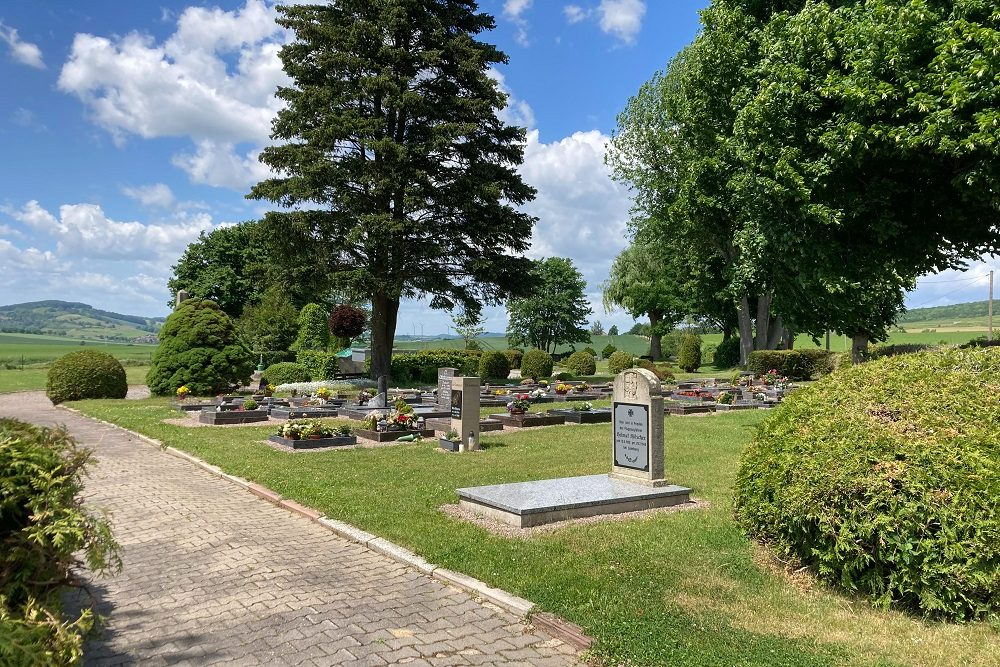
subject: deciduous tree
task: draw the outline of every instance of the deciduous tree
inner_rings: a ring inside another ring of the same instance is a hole
[[[553,353],[558,345],[580,342],[590,342],[590,335],[586,328],[587,319],[592,312],[585,297],[586,281],[568,258],[552,257],[536,262],[529,278],[534,290],[530,296],[510,300],[507,305],[508,315],[507,338],[512,345],[528,345]]]

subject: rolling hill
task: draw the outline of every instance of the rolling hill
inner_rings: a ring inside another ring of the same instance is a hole
[[[0,306],[0,332],[42,334],[80,339],[122,342],[153,342],[164,319],[121,314],[97,309],[87,304],[54,300]]]

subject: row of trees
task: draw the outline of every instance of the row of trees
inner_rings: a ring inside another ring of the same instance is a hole
[[[712,322],[729,337],[739,331],[743,363],[751,350],[790,346],[795,332],[819,336],[828,330],[854,337],[856,351],[885,336],[919,274],[964,266],[965,261],[1000,248],[997,220],[1000,131],[1000,61],[990,55],[999,36],[993,6],[974,0],[881,0],[826,2],[795,0],[717,0],[703,12],[703,31],[665,69],[644,85],[622,113],[606,159],[615,176],[634,188],[633,245],[617,259],[605,289],[606,303],[650,318],[655,350],[657,336],[688,314]]]

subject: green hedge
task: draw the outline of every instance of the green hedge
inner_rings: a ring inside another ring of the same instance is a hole
[[[490,379],[506,380],[510,371],[510,366],[507,356],[504,352],[496,351],[492,351],[483,353],[480,358],[478,368],[478,375],[485,380]]]
[[[526,351],[522,359],[521,372],[521,378],[544,379],[551,377],[554,364],[552,357],[549,353],[539,349],[534,349]]]
[[[288,362],[281,362],[270,366],[264,370],[263,375],[264,380],[270,384],[279,385],[288,383],[307,382],[312,381],[312,376],[308,368],[304,365],[300,363]]]
[[[47,376],[46,394],[54,404],[75,400],[104,398],[121,399],[125,398],[128,388],[126,374],[120,362],[110,354],[95,350],[78,350],[64,355],[52,363]]]
[[[393,381],[402,383],[413,382],[436,384],[438,376],[438,369],[444,367],[450,367],[458,369],[458,375],[475,376],[479,374],[479,362],[482,352],[477,350],[429,349],[414,353],[402,353],[393,355],[391,366],[391,374]]]
[[[756,375],[760,375],[774,369],[791,380],[795,381],[808,380],[815,376],[826,375],[832,371],[836,361],[833,354],[825,350],[813,348],[789,350],[760,350],[751,352],[748,358],[748,370]]]
[[[93,626],[93,618],[89,611],[68,617],[61,609],[61,598],[64,582],[73,581],[73,571],[85,565],[95,572],[115,571],[120,565],[117,545],[112,537],[110,523],[104,516],[90,512],[82,506],[83,476],[90,459],[89,451],[78,448],[65,430],[40,428],[11,419],[0,419],[0,665],[57,665],[76,664],[81,657],[84,638]]]
[[[901,608],[934,617],[962,620],[981,619],[1000,612],[1000,512],[1000,349],[954,350],[897,356],[844,368],[791,395],[761,426],[742,459],[737,478],[735,498],[736,517],[747,533],[771,546],[782,557],[800,561],[825,580],[853,594],[867,595],[877,606]]]
[[[596,357],[585,350],[575,352],[570,355],[563,364],[570,370],[573,375],[580,376],[593,376],[596,372]]]
[[[307,350],[299,350],[296,355],[296,362],[306,369],[312,380],[316,381],[333,379],[339,371],[338,358],[335,353]]]

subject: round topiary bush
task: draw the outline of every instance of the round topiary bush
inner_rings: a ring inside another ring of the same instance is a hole
[[[293,362],[281,362],[269,366],[263,373],[263,377],[268,383],[276,385],[299,382],[308,382],[312,380],[311,374],[308,368],[301,364]]]
[[[147,375],[147,383],[153,395],[172,395],[179,386],[186,385],[193,395],[214,395],[247,382],[255,365],[252,356],[238,340],[233,323],[213,300],[192,298],[182,302],[166,320],[159,333],[160,342],[153,355],[152,366]]]
[[[108,353],[93,350],[79,350],[67,354],[53,362],[48,372],[46,390],[47,395],[54,405],[65,401],[106,398],[121,399],[125,398],[128,388],[125,370],[119,361]]]
[[[508,377],[510,371],[510,367],[507,355],[503,352],[497,351],[490,351],[482,354],[479,361],[479,375],[481,378],[504,379]]]
[[[554,363],[552,357],[545,351],[538,349],[532,349],[524,353],[521,364],[521,376],[527,378],[529,377],[534,379],[549,378],[552,373]]]
[[[581,376],[590,376],[596,374],[596,362],[595,357],[586,351],[579,351],[571,354],[564,364],[574,375]]]
[[[701,340],[700,336],[693,334],[686,334],[681,340],[678,352],[677,359],[678,366],[683,370],[687,372],[696,372],[701,365]]]
[[[510,369],[520,369],[522,359],[524,352],[523,350],[516,348],[510,348],[503,353],[507,356]]]
[[[601,357],[606,360],[610,359],[613,354],[618,351],[616,347],[611,344],[607,344],[602,350]]]
[[[742,459],[736,482],[735,513],[744,531],[770,545],[780,556],[802,562],[824,579],[852,593],[867,595],[878,606],[903,608],[929,616],[958,620],[981,619],[1000,611],[1000,514],[996,511],[1000,490],[1000,349],[952,350],[892,357],[842,369],[791,395],[761,426]]]
[[[623,351],[616,351],[610,355],[608,362],[608,369],[611,374],[616,375],[620,373],[626,369],[631,368],[636,364],[633,355]]]

